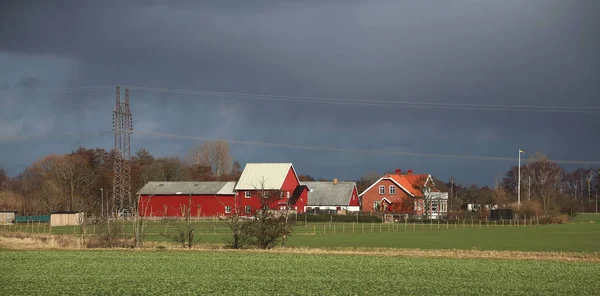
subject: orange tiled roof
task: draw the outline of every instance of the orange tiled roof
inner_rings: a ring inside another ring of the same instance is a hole
[[[392,179],[399,184],[413,195],[416,197],[423,197],[423,193],[421,188],[425,183],[418,185],[417,183],[419,179],[414,177],[417,176],[421,177],[424,176],[427,178],[427,175],[403,175],[393,174],[389,174],[384,177]]]

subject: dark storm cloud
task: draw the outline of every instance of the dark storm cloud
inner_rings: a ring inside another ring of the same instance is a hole
[[[600,92],[600,23],[597,12],[600,7],[599,1],[313,1],[141,1],[51,2],[4,1],[0,10],[0,52],[33,56],[54,56],[75,61],[73,77],[60,87],[117,84],[214,91],[370,100],[504,104],[597,106]],[[135,119],[141,129],[179,134],[308,145],[354,147],[362,149],[504,156],[521,146],[549,152],[551,157],[567,159],[597,159],[590,145],[579,145],[577,155],[573,155],[571,143],[590,138],[590,130],[579,127],[598,125],[598,120],[592,115],[446,110],[440,109],[317,104],[153,93],[133,89],[132,94]],[[355,178],[369,167],[395,167],[404,164],[447,176],[465,163],[456,160],[373,157],[352,156],[243,146],[235,149],[244,161],[292,160],[304,164],[307,170],[325,170],[319,175],[336,174],[335,168],[354,162],[357,167],[344,169],[347,178]],[[51,113],[55,129],[62,130],[76,124],[90,128],[110,127],[110,91],[103,93],[67,93],[54,97],[50,108],[39,111],[42,117]],[[485,181],[472,173],[463,173],[474,181],[489,182],[491,171],[503,170],[508,164],[489,164]],[[184,151],[190,143],[156,149],[165,154],[171,150]],[[141,137],[138,144],[157,145]]]

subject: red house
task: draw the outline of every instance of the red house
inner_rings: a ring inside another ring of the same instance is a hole
[[[261,199],[276,193],[279,196],[269,200],[268,207],[275,210],[281,210],[287,207],[300,213],[303,213],[308,199],[308,188],[300,183],[295,170],[291,163],[247,163],[234,189],[243,208],[245,214],[251,214],[261,207]]]
[[[159,182],[148,182],[138,193],[140,197],[138,209],[141,216],[150,217],[165,217],[182,216],[186,209],[190,208],[191,216],[198,217],[213,216],[222,215],[230,211],[234,203],[235,194],[234,190],[235,182]]]
[[[426,174],[414,174],[410,169],[406,174],[402,174],[401,170],[396,170],[396,174],[388,174],[382,177],[360,194],[362,201],[362,211],[397,213],[420,215],[424,215],[424,200],[429,191],[437,191],[430,175]]]

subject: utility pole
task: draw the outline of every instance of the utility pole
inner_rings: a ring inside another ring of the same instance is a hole
[[[521,170],[521,153],[524,153],[524,151],[520,149],[519,148],[518,161],[518,197],[518,203],[520,206],[521,202],[520,196],[520,192]]]
[[[528,189],[528,201],[531,201],[530,197],[531,187],[531,176],[529,176]]]
[[[451,181],[450,196],[450,213],[452,213],[452,204],[453,194],[454,180],[453,176],[451,176],[451,180],[449,181]]]

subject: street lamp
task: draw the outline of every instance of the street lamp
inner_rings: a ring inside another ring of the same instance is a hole
[[[104,209],[103,200],[104,202],[103,195],[103,188],[100,188],[101,192],[101,215],[102,219],[104,217],[103,212],[104,214]]]
[[[518,160],[518,202],[519,206],[521,202],[520,195],[520,186],[521,176],[520,178],[521,170],[521,153],[525,153],[523,150],[519,149]]]

